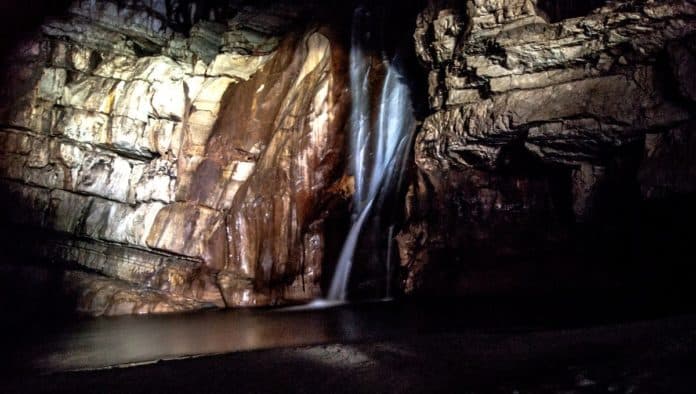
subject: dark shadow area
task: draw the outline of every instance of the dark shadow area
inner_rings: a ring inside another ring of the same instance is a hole
[[[427,245],[429,264],[424,265],[422,287],[415,293],[436,295],[443,299],[452,294],[461,296],[496,295],[514,297],[529,295],[557,298],[567,292],[585,293],[589,297],[599,294],[648,300],[667,297],[677,303],[680,298],[695,298],[696,265],[691,264],[696,233],[689,229],[696,218],[696,209],[692,203],[696,198],[694,193],[673,193],[660,198],[647,199],[643,196],[637,175],[643,161],[643,140],[606,153],[602,168],[602,180],[592,188],[592,197],[586,202],[590,213],[584,217],[574,213],[572,167],[545,163],[516,142],[503,147],[495,171],[450,171],[440,184],[435,185],[437,200],[423,202],[446,214],[424,217],[431,233],[444,234]],[[497,201],[489,213],[481,201],[486,199]]]
[[[11,182],[0,182],[0,205],[7,208],[0,210],[0,312],[4,316],[2,326],[3,334],[0,338],[0,344],[5,355],[2,359],[3,367],[13,369],[12,359],[26,352],[28,343],[41,343],[46,337],[54,335],[79,317],[76,313],[76,299],[65,290],[64,275],[66,270],[78,268],[66,263],[51,261],[36,255],[35,245],[40,245],[46,234],[43,230],[27,223],[40,223],[43,219],[43,213],[34,211],[36,202],[16,191]]]
[[[120,356],[124,353],[170,342],[170,348],[191,344],[206,348],[222,339],[225,331],[235,331],[235,338],[254,343],[261,348],[283,346],[288,347],[177,361],[167,361],[130,368],[51,374],[27,378],[22,373],[9,376],[0,382],[3,392],[92,392],[96,386],[100,392],[228,392],[276,392],[280,388],[287,392],[451,392],[453,387],[466,392],[559,392],[570,389],[580,393],[611,392],[610,384],[639,393],[664,392],[689,392],[693,378],[689,369],[696,343],[692,334],[696,323],[694,315],[664,317],[677,312],[694,311],[693,301],[673,303],[671,299],[617,298],[598,293],[593,295],[562,296],[557,298],[527,297],[514,299],[486,298],[452,299],[434,304],[432,299],[406,300],[398,303],[353,305],[331,310],[300,312],[267,312],[219,311],[180,316],[157,316],[99,319],[72,327],[59,337],[45,339],[43,351],[74,349],[63,358],[53,358],[58,363]],[[246,335],[263,331],[263,336]],[[229,344],[218,342],[218,347]]]
[[[64,269],[59,266],[51,266],[48,262],[36,261],[27,261],[26,256],[17,262],[4,253],[0,267],[0,312],[3,316],[1,346],[3,350],[2,366],[5,371],[17,371],[26,370],[25,366],[17,365],[14,360],[26,357],[30,344],[40,344],[48,338],[56,335],[81,318],[75,311],[77,303],[64,289]]]
[[[606,4],[607,0],[539,0],[536,7],[548,16],[549,22],[554,23],[567,19],[584,16],[596,9]]]
[[[44,22],[47,17],[64,15],[72,0],[5,0],[0,3],[0,57],[4,60],[6,55],[13,50],[15,45],[23,39],[37,33],[41,24]]]

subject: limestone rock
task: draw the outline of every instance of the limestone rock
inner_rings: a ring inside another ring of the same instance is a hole
[[[426,120],[423,133],[431,137],[421,139],[421,151],[442,162],[451,161],[466,165],[483,164],[492,168],[498,158],[495,152],[509,140],[526,139],[530,151],[548,160],[569,163],[595,158],[611,147],[633,142],[647,131],[671,126],[689,118],[688,108],[670,97],[653,63],[668,43],[672,68],[684,95],[689,98],[691,78],[686,77],[687,70],[693,69],[690,44],[681,44],[696,27],[688,17],[694,8],[676,0],[671,6],[647,3],[629,12],[614,3],[584,17],[564,20],[553,25],[534,17],[537,11],[532,1],[475,1],[466,12],[446,3],[432,4],[420,15],[416,33],[417,53],[434,70],[430,75],[444,75],[445,79],[431,77],[430,95],[434,113]],[[426,149],[424,145],[435,134],[440,150]],[[620,49],[627,41],[631,37],[633,47],[628,50]],[[461,158],[465,155],[479,158],[477,163]],[[456,48],[460,50],[455,54],[448,54]]]
[[[249,304],[250,290],[268,288],[269,283],[278,282],[291,289],[292,278],[320,269],[321,258],[316,255],[323,252],[313,243],[305,245],[303,240],[310,226],[321,227],[321,203],[327,198],[326,191],[333,182],[332,177],[339,163],[338,155],[343,147],[343,140],[337,132],[347,117],[347,97],[344,92],[345,76],[332,66],[332,57],[340,55],[323,34],[315,33],[296,41],[287,41],[280,46],[277,55],[257,74],[248,81],[235,86],[223,111],[223,119],[237,119],[214,132],[208,144],[209,159],[200,166],[194,179],[196,186],[195,198],[202,201],[222,191],[215,186],[244,181],[231,199],[229,195],[223,199],[231,202],[230,213],[225,220],[229,254],[223,272],[229,273],[220,284],[227,303]],[[276,303],[286,289],[281,287],[275,291],[266,292],[262,298],[253,297],[255,304]],[[318,282],[308,282],[301,298],[310,299],[319,294]],[[258,159],[254,167],[244,163],[251,158]],[[235,163],[234,170],[227,172],[227,163]],[[259,100],[267,103],[263,106],[255,105]]]
[[[269,60],[270,56],[250,56],[240,55],[233,53],[228,54],[221,54],[216,57],[215,58],[206,72],[207,75],[215,77],[224,76],[232,78],[237,78],[247,80],[253,75]]]
[[[226,51],[239,53],[241,54],[260,55],[270,53],[278,46],[279,42],[276,36],[270,35],[252,30],[241,25],[231,25],[232,29],[228,30],[223,37],[223,47]],[[233,19],[230,23],[234,23]]]
[[[76,299],[76,310],[96,316],[113,316],[133,314],[172,313],[207,308],[215,305],[166,293],[134,286],[124,282],[105,277],[78,271],[67,271],[64,276],[66,292]]]
[[[606,185],[640,184],[643,197],[650,198],[693,192],[692,142],[695,58],[693,43],[696,9],[692,1],[676,0],[665,1],[557,2],[526,0],[475,0],[462,4],[450,1],[430,1],[418,17],[414,37],[417,54],[428,71],[428,97],[431,108],[415,140],[416,177],[407,196],[407,219],[399,238],[403,285],[408,292],[434,285],[438,270],[453,269],[452,256],[465,267],[467,258],[476,260],[474,249],[485,248],[483,240],[497,238],[499,243],[484,252],[494,255],[507,249],[523,254],[527,246],[503,235],[509,230],[497,226],[502,222],[526,235],[534,234],[530,244],[551,245],[580,224],[591,226],[599,211],[639,203],[620,200],[636,194],[621,194]],[[505,213],[498,216],[494,213],[502,208]],[[538,232],[540,226],[550,230]]]
[[[79,295],[81,311],[97,314],[147,313],[193,309],[205,306],[252,306],[310,299],[318,295],[321,267],[324,207],[335,196],[326,192],[342,172],[343,129],[349,103],[345,87],[344,52],[330,29],[290,32],[305,6],[285,3],[239,7],[235,2],[219,7],[189,0],[168,5],[159,0],[128,2],[75,2],[62,18],[50,18],[9,58],[7,68],[13,77],[3,86],[0,105],[0,194],[19,203],[6,215],[10,226],[22,226],[42,234],[35,244],[22,246],[22,254],[74,263],[105,276],[71,273],[67,280]],[[246,264],[275,268],[272,279],[262,270],[247,270]],[[242,217],[250,225],[239,232],[230,223]],[[281,222],[291,230],[274,232],[273,226]],[[261,254],[255,254],[259,243],[266,243]]]
[[[222,35],[225,30],[224,25],[217,23],[206,21],[201,21],[192,27],[190,31],[189,46],[190,51],[206,63],[210,63],[218,53],[222,43]]]

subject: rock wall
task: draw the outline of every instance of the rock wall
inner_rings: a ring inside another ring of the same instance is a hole
[[[404,288],[408,292],[432,286],[437,272],[468,269],[479,255],[492,262],[497,255],[544,254],[544,248],[561,247],[575,241],[575,229],[585,224],[598,233],[613,225],[630,232],[632,223],[611,215],[641,201],[693,192],[695,187],[692,135],[695,116],[694,96],[696,5],[691,1],[626,1],[562,2],[523,0],[472,0],[468,1],[432,1],[419,16],[414,36],[416,50],[423,64],[430,70],[428,95],[431,111],[417,137],[414,154],[417,174],[407,197],[407,219],[399,238]]]
[[[20,246],[24,255],[76,263],[90,272],[66,275],[82,310],[97,314],[147,313],[215,306],[267,305],[312,298],[319,294],[326,206],[342,198],[343,130],[349,99],[345,88],[344,49],[330,30],[301,23],[302,6],[279,3],[267,8],[227,4],[223,10],[207,6],[205,2],[138,1],[75,1],[64,17],[47,20],[39,32],[20,43],[6,59],[0,114],[0,188],[8,209],[4,218],[12,232],[29,231]]]
[[[305,301],[319,296],[347,225],[351,179],[344,174],[348,154],[343,136],[351,102],[346,73],[351,3],[327,6],[314,1],[286,2],[155,0],[113,1],[75,1],[60,17],[47,18],[36,31],[0,49],[5,52],[0,97],[0,194],[7,209],[2,213],[4,250],[16,249],[21,264],[32,259],[71,263],[64,279],[80,310],[95,314],[168,312],[215,306],[260,306]],[[514,283],[513,270],[534,277],[540,266],[527,267],[519,261],[559,255],[568,273],[567,260],[578,259],[578,271],[586,270],[585,248],[603,254],[603,246],[640,251],[627,245],[634,227],[652,228],[650,235],[669,243],[677,228],[668,220],[681,215],[696,191],[693,127],[696,123],[696,4],[691,0],[554,1],[550,0],[430,0],[418,16],[414,35],[415,51],[428,76],[425,98],[418,91],[419,81],[412,81],[416,115],[426,112],[415,142],[404,214],[398,239],[403,291],[451,293],[451,286],[470,289],[486,283]],[[388,21],[379,40],[389,50],[370,48],[375,75],[381,74],[379,57],[401,47],[399,31],[411,21]],[[386,0],[374,8],[387,18],[406,17],[414,5],[398,9]],[[647,207],[668,205],[681,200],[669,213]],[[493,275],[501,258],[515,263]],[[357,267],[358,282],[373,271]],[[317,23],[317,13],[332,16]],[[487,276],[466,275],[485,270]]]

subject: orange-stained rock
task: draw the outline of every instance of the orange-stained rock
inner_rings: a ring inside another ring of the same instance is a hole
[[[302,5],[230,7],[202,16],[224,18],[216,21],[192,21],[188,37],[173,33],[168,14],[143,12],[139,5],[108,1],[97,4],[81,3],[70,7],[64,20],[47,19],[40,35],[29,36],[8,58],[0,96],[0,197],[17,205],[3,214],[3,224],[40,232],[42,241],[16,243],[22,254],[77,264],[117,281],[94,293],[97,301],[80,304],[81,311],[96,313],[142,313],[193,308],[207,305],[249,306],[306,300],[318,296],[325,245],[324,221],[330,210],[343,209],[346,195],[343,185],[344,154],[343,130],[350,103],[346,83],[346,54],[340,39],[329,29],[299,27]],[[100,287],[98,276],[70,276],[82,288]]]
[[[294,299],[310,299],[320,294],[319,283],[322,261],[322,205],[329,195],[326,191],[341,177],[344,151],[343,129],[349,103],[340,49],[335,47],[323,33],[314,31],[300,37],[287,38],[264,68],[248,81],[232,86],[224,98],[220,117],[208,143],[205,161],[199,167],[191,183],[196,185],[189,198],[199,202],[210,201],[210,195],[220,193],[220,185],[242,181],[235,194],[225,193],[223,205],[232,198],[226,222],[228,256],[221,274],[220,286],[228,305],[267,304],[281,302],[285,291],[289,291]],[[229,170],[230,165],[251,167],[247,163],[256,159],[252,172]],[[235,172],[243,178],[235,181]],[[303,286],[293,285],[299,279]]]

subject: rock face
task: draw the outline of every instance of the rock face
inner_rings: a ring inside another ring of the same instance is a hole
[[[427,272],[436,272],[452,266],[465,267],[477,253],[494,254],[518,253],[562,242],[578,224],[596,221],[624,197],[616,191],[617,185],[636,183],[644,200],[695,191],[693,143],[694,97],[696,6],[692,1],[647,1],[559,2],[524,0],[473,0],[464,2],[432,1],[419,16],[414,38],[418,55],[430,72],[428,94],[431,110],[416,140],[415,157],[417,175],[407,197],[407,220],[399,239],[406,292],[430,285]]]
[[[345,175],[348,152],[344,135],[351,104],[347,72],[352,4],[327,6],[311,0],[266,2],[173,0],[75,1],[61,16],[45,20],[33,34],[24,37],[3,57],[0,93],[0,195],[5,206],[1,238],[23,258],[72,263],[64,279],[80,311],[96,314],[169,312],[208,307],[263,306],[315,299],[328,279],[321,271],[333,265],[347,221],[351,179]],[[414,35],[415,51],[427,74],[426,95],[412,89],[416,115],[426,109],[416,138],[403,219],[397,222],[403,291],[444,291],[465,272],[490,270],[499,258],[544,255],[613,243],[620,249],[644,204],[663,204],[696,194],[696,77],[696,4],[691,0],[465,0],[430,0],[417,17]],[[402,54],[398,21],[389,21],[369,51],[376,80],[383,77],[380,58]],[[373,11],[388,18],[412,12],[394,9],[396,2],[380,1]],[[313,21],[318,9],[345,25]]]
[[[169,2],[152,1],[120,2],[77,2],[72,5],[65,18],[48,20],[37,34],[21,43],[7,60],[0,112],[0,173],[3,197],[13,205],[4,218],[15,227],[33,231],[23,248],[38,257],[73,262],[104,276],[96,281],[82,274],[69,274],[82,297],[79,303],[81,310],[107,314],[171,311],[211,305],[220,306],[268,305],[293,300],[311,299],[319,293],[326,206],[341,196],[336,184],[343,176],[343,128],[349,103],[345,80],[343,47],[333,38],[331,30],[297,24],[302,7],[279,4],[269,8],[227,5],[224,11],[208,7],[200,18],[204,3],[182,2],[174,10]]]

